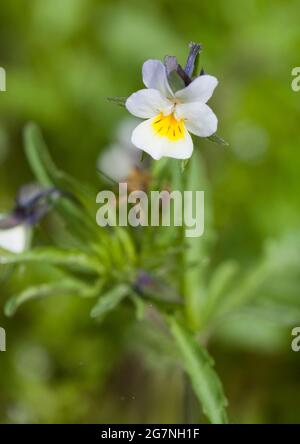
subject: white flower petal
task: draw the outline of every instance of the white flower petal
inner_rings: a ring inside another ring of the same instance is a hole
[[[189,102],[201,102],[206,103],[211,97],[217,84],[218,84],[218,80],[213,76],[207,75],[203,75],[198,77],[194,80],[186,87],[180,90],[175,93],[175,97],[181,101],[186,103]]]
[[[159,136],[153,129],[153,123],[154,119],[148,119],[137,126],[133,132],[132,137],[132,143],[139,148],[151,155],[155,160],[159,160],[163,156],[176,158],[179,159],[186,159],[192,156],[193,146],[192,138],[186,129],[184,135],[180,140],[170,140],[166,137]]]
[[[200,137],[208,137],[215,133],[217,129],[218,121],[216,116],[209,106],[201,102],[196,102],[192,103],[188,103],[182,104],[177,105],[175,111],[175,115],[177,119],[184,119],[184,123],[188,131]]]
[[[167,77],[166,69],[163,63],[159,60],[147,60],[143,65],[142,72],[143,82],[147,88],[156,89],[160,91],[165,97],[173,97],[174,95],[169,85]]]
[[[29,227],[25,225],[19,225],[10,229],[0,230],[0,247],[14,253],[21,253],[27,249],[29,240]]]
[[[134,115],[141,118],[150,118],[162,112],[165,114],[172,112],[173,104],[166,98],[156,89],[144,89],[138,91],[130,96],[126,101],[126,107],[129,112]]]

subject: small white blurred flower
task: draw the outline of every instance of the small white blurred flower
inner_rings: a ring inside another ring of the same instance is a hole
[[[21,253],[25,251],[29,247],[30,237],[30,227],[24,223],[10,228],[4,229],[0,229],[0,247],[9,251],[13,253]],[[0,220],[2,218],[0,215]]]
[[[50,210],[54,201],[58,199],[62,194],[62,192],[56,188],[44,188],[34,184],[30,184],[22,186],[16,197],[15,205],[11,212],[7,214],[0,215],[0,247],[5,249],[14,253],[20,253],[29,248],[30,241],[31,237],[32,227],[40,221]]]
[[[107,147],[104,152],[101,153],[97,161],[98,170],[104,173],[107,177],[112,179],[117,182],[121,182],[126,180],[134,169],[142,169],[141,154],[140,150],[133,146],[130,140],[131,133],[138,123],[137,119],[132,118],[123,120],[117,130],[117,138],[115,142]]]
[[[216,78],[210,75],[200,75],[193,80],[183,89],[173,92],[169,84],[165,65],[160,60],[149,60],[144,63],[142,70],[143,81],[147,89],[143,89],[131,95],[126,102],[126,107],[129,112],[137,117],[147,119],[134,129],[131,140],[136,147],[146,152],[157,160],[164,156],[180,159],[186,159],[192,156],[193,142],[189,132],[200,137],[208,137],[216,132],[218,120],[214,113],[206,104],[211,97],[218,82]]]

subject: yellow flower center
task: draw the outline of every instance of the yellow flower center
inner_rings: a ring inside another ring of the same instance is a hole
[[[177,120],[172,113],[166,116],[162,113],[154,118],[152,125],[155,133],[160,136],[168,138],[170,140],[175,141],[180,139],[184,137],[185,128],[184,126],[183,119]]]

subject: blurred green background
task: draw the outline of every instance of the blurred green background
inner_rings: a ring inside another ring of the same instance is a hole
[[[141,87],[141,65],[147,58],[161,58],[166,54],[176,55],[184,63],[190,39],[204,44],[200,62],[206,72],[218,77],[219,85],[210,104],[220,120],[218,133],[230,142],[230,147],[226,148],[204,141],[200,143],[211,183],[217,241],[210,262],[217,264],[226,259],[235,258],[246,270],[258,261],[267,240],[287,237],[291,244],[299,242],[300,146],[299,118],[300,94],[291,90],[291,69],[300,63],[299,1],[211,0],[108,1],[102,0],[11,0],[0,5],[0,64],[7,72],[7,91],[0,93],[0,213],[10,210],[17,188],[33,179],[23,152],[22,130],[27,121],[35,121],[40,125],[57,164],[79,179],[97,185],[96,160],[102,149],[114,140],[116,129],[127,112],[106,102],[106,96],[125,96]],[[69,297],[58,299],[52,298],[27,304],[10,320],[4,316],[2,306],[12,288],[20,288],[33,277],[21,267],[9,288],[0,284],[0,325],[7,330],[7,353],[0,353],[0,422],[81,422],[182,422],[182,373],[162,352],[169,345],[156,338],[151,325],[138,326],[131,313],[125,310],[114,314],[100,326],[89,318],[90,305],[87,301]],[[227,325],[225,321],[218,326],[209,347],[229,400],[230,422],[300,422],[300,355],[291,351],[291,328],[300,323],[300,302],[291,319],[275,322],[271,315],[264,320],[245,314],[241,324]],[[286,279],[276,284],[282,298],[300,298],[300,277],[298,281]]]

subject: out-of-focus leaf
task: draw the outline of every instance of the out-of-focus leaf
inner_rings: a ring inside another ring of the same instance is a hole
[[[75,196],[83,206],[89,209],[91,214],[95,214],[95,199],[87,192],[82,184],[78,184],[76,180],[72,178],[62,171],[58,169],[50,156],[40,130],[37,125],[33,123],[29,123],[25,128],[24,135],[25,152],[32,170],[40,184],[44,186],[55,186]],[[87,231],[100,233],[91,215],[80,207],[78,203],[69,198],[63,198],[57,203],[56,207],[61,210],[70,227],[73,227],[81,238],[87,236]]]
[[[255,354],[260,353],[266,354],[270,353],[287,351],[287,325],[273,320],[261,317],[257,313],[245,312],[238,313],[223,320],[223,322],[216,326],[213,339],[219,341],[217,342],[225,345],[243,350],[253,351]]]
[[[190,159],[185,159],[181,161],[181,171],[184,172],[188,164]]]
[[[131,295],[130,298],[132,301],[135,307],[136,317],[138,321],[142,321],[144,319],[145,315],[145,304],[144,302],[139,295]]]
[[[19,254],[15,254],[2,249],[0,249],[0,265],[23,264],[29,262],[34,263],[32,262],[42,263],[65,267],[82,272],[100,274],[105,270],[96,257],[84,253],[79,250],[63,250],[56,248],[46,247],[48,248],[39,247]]]
[[[225,300],[228,295],[229,287],[237,273],[238,269],[238,264],[233,261],[228,261],[221,264],[216,270],[212,276],[207,289],[207,296],[203,305],[201,313],[201,328],[206,323],[213,314],[218,312],[223,305]]]
[[[225,146],[229,146],[229,144],[225,139],[221,137],[216,134],[212,134],[214,135],[207,137],[208,140],[214,143]]]
[[[107,97],[107,100],[110,102],[122,107],[125,107],[125,102],[126,104],[127,97]]]
[[[183,284],[183,293],[185,298],[187,315],[190,326],[197,331],[200,325],[200,315],[202,306],[206,295],[204,266],[205,268],[205,260],[209,251],[210,236],[209,227],[211,227],[211,213],[209,200],[209,190],[207,182],[205,178],[205,173],[200,152],[195,150],[193,157],[189,163],[184,174],[184,189],[190,191],[204,191],[205,206],[204,210],[205,224],[205,230],[203,235],[199,237],[185,237],[183,232],[183,241],[186,246],[183,256],[183,265],[185,270],[182,274]],[[195,198],[193,198],[193,203],[195,206]],[[190,265],[195,263],[195,267]]]
[[[136,261],[136,253],[134,244],[132,239],[129,233],[124,228],[120,227],[116,227],[115,232],[116,236],[120,242],[121,246],[122,245],[127,263],[132,263],[133,265]]]
[[[232,280],[236,274],[238,270],[238,264],[233,261],[229,261],[223,263],[217,268],[212,277],[208,287],[208,299],[213,302],[217,303],[224,291]]]
[[[101,320],[106,316],[106,314],[113,310],[119,305],[122,300],[130,294],[130,290],[127,285],[121,284],[116,286],[100,297],[97,303],[91,311],[91,317]]]
[[[82,297],[89,296],[92,294],[94,295],[95,289],[89,286],[82,283],[78,280],[72,279],[64,279],[59,282],[44,284],[38,286],[30,287],[25,290],[17,295],[10,298],[5,305],[4,309],[6,316],[12,316],[21,305],[26,302],[33,299],[41,298],[49,296],[67,295],[71,294],[77,295]]]
[[[25,151],[33,172],[41,184],[45,186],[53,185],[57,187],[62,188],[66,191],[72,193],[85,203],[86,199],[95,200],[91,192],[81,183],[77,182],[77,180],[58,168],[55,164],[50,155],[39,127],[34,123],[28,123],[24,130],[24,135]]]
[[[25,152],[33,172],[41,185],[48,187],[54,186],[55,185],[49,174],[49,169],[53,168],[51,159],[49,155],[39,129],[34,123],[29,123],[24,130],[24,134]]]
[[[213,361],[206,350],[200,344],[191,333],[187,330],[173,318],[168,318],[171,332],[176,342],[181,358],[181,362],[191,381],[194,391],[202,406],[203,412],[209,419],[211,423],[218,424],[223,424],[227,423],[227,417],[226,410],[227,402],[223,392],[222,385],[218,376],[213,367]]]

